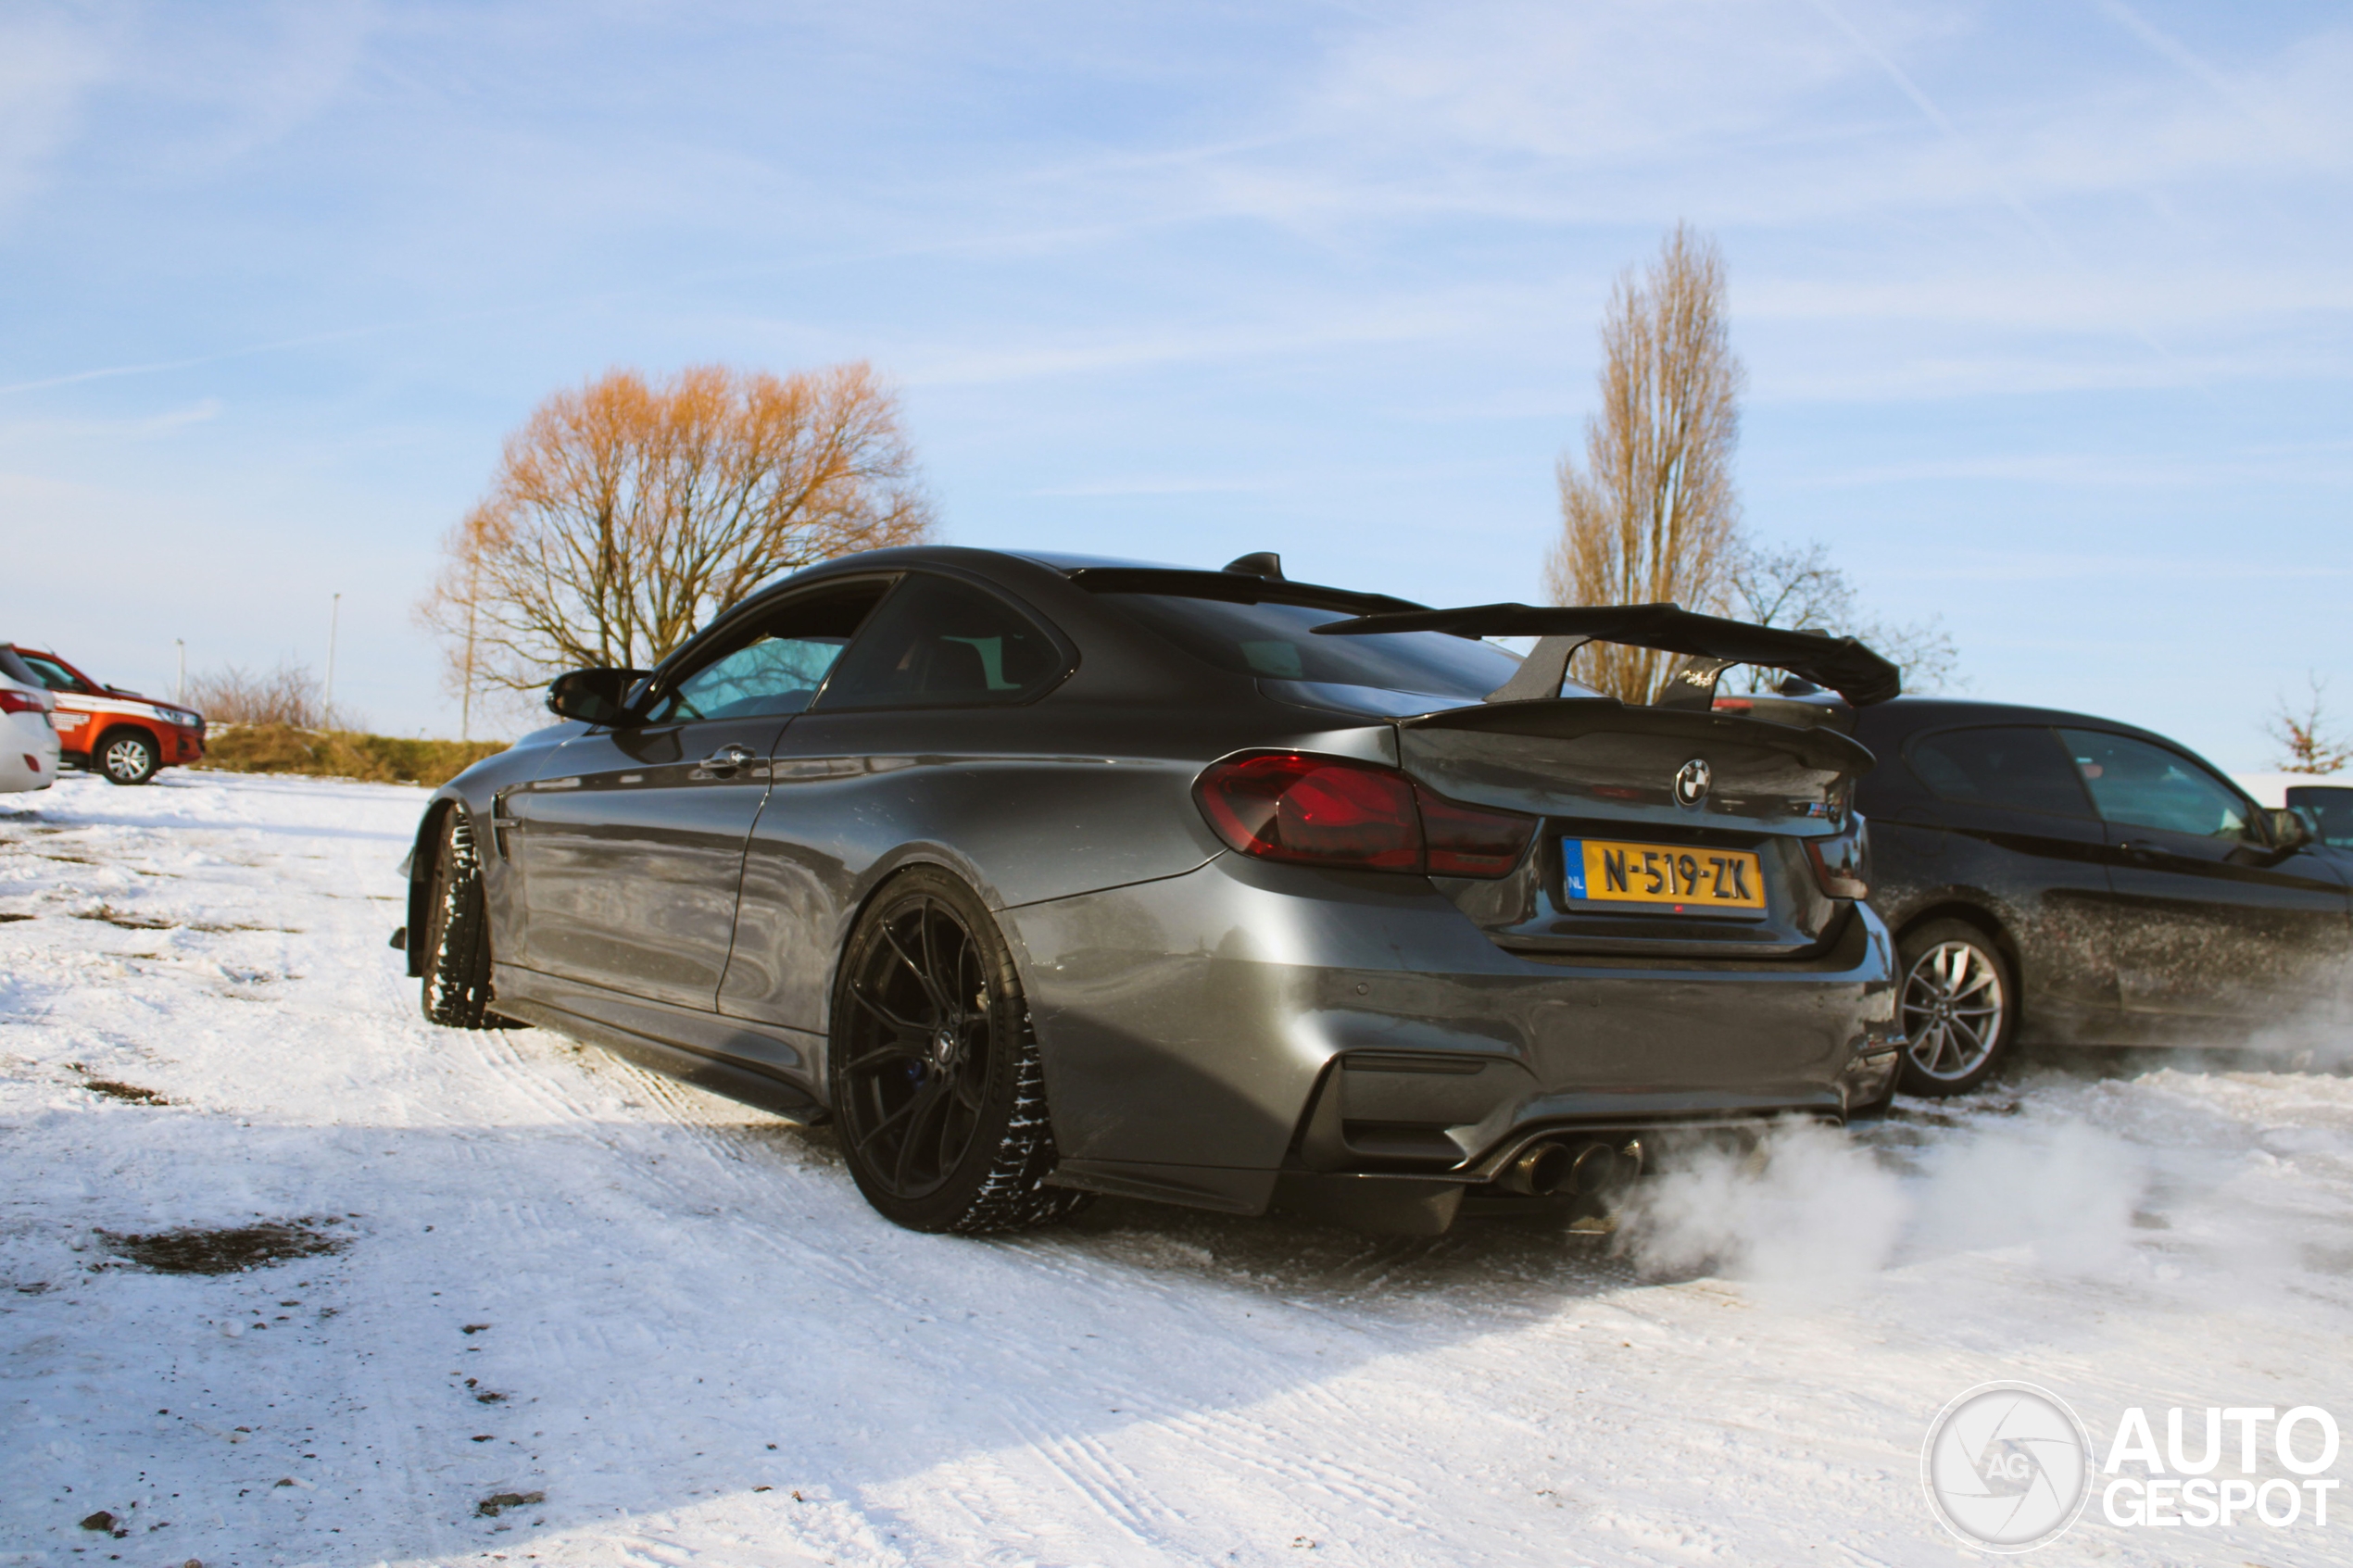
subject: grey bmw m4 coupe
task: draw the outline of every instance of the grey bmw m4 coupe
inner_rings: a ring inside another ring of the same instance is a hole
[[[409,964],[438,1024],[542,1024],[799,1121],[836,1123],[849,1171],[881,1214],[916,1230],[985,1232],[1051,1223],[1097,1192],[1254,1215],[1273,1206],[1371,1230],[1436,1235],[1464,1212],[1587,1212],[1678,1135],[1800,1116],[1836,1122],[1887,1092],[1898,1051],[1889,937],[1867,905],[1865,830],[1850,801],[1870,754],[1820,719],[1834,704],[1716,696],[1727,667],[1767,666],[1863,705],[1895,695],[1895,670],[1854,641],[1756,628],[1663,606],[1441,608],[1286,579],[1272,554],[1207,571],[1040,554],[920,546],[844,558],[799,572],[727,610],[654,670],[574,671],[549,688],[558,722],[463,773],[431,799],[409,863]],[[1595,640],[1679,655],[1659,703],[1626,706],[1568,678],[1575,650]],[[1535,636],[1525,659],[1486,639]]]

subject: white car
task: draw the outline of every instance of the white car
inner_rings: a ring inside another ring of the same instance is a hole
[[[7,644],[0,644],[0,794],[46,789],[57,780],[59,767],[59,740],[53,721],[56,697]]]

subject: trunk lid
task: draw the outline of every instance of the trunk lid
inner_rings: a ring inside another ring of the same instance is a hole
[[[1631,708],[1605,696],[1479,704],[1398,720],[1399,765],[1430,790],[1454,800],[1527,813],[1542,819],[1535,852],[1514,875],[1495,881],[1434,879],[1500,945],[1530,957],[1595,954],[1761,959],[1802,955],[1835,938],[1851,904],[1825,895],[1809,861],[1806,841],[1838,838],[1853,831],[1852,789],[1873,759],[1859,743],[1828,726],[1802,728],[1753,716],[1699,709]],[[1649,902],[1617,877],[1629,854],[1639,868],[1646,849],[1701,872],[1701,885],[1748,891],[1747,877],[1756,876],[1755,908],[1673,899],[1674,872],[1666,876],[1670,897]]]

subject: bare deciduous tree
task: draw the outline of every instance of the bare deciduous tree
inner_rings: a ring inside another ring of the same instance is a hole
[[[283,725],[312,731],[350,727],[344,713],[328,709],[319,677],[308,667],[281,663],[274,671],[256,673],[233,665],[199,674],[188,680],[184,700],[213,725]]]
[[[1587,421],[1584,468],[1564,456],[1558,470],[1564,531],[1546,570],[1547,590],[1562,605],[1673,602],[1705,612],[1726,608],[1740,513],[1732,470],[1744,373],[1730,345],[1725,313],[1724,261],[1714,241],[1679,223],[1647,270],[1622,274],[1614,289],[1602,332],[1601,407]],[[1578,678],[1630,703],[1655,696],[1675,656],[1598,643],[1579,656]]]
[[[894,395],[862,363],[781,377],[701,366],[659,384],[622,370],[547,399],[508,442],[488,495],[446,538],[444,569],[418,614],[444,641],[452,694],[527,692],[564,670],[586,665],[647,668],[679,646],[702,621],[771,575],[855,551],[922,541],[934,524]]]
[[[2353,742],[2335,730],[2324,709],[2326,683],[2314,672],[2308,672],[2309,699],[2300,713],[2282,696],[2272,717],[2266,724],[2266,733],[2284,747],[2280,764],[2282,771],[2322,775],[2337,773],[2353,761]]]
[[[1855,636],[1901,667],[1906,692],[1935,693],[1957,683],[1958,649],[1939,618],[1897,625],[1863,616],[1854,587],[1819,541],[1799,548],[1766,548],[1745,541],[1733,549],[1728,575],[1731,613],[1757,624]],[[1752,691],[1779,674],[1751,671]]]

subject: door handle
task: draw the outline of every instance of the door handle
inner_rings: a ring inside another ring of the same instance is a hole
[[[754,758],[755,754],[751,749],[739,744],[730,743],[702,760],[698,766],[703,771],[714,772],[734,772]]]

